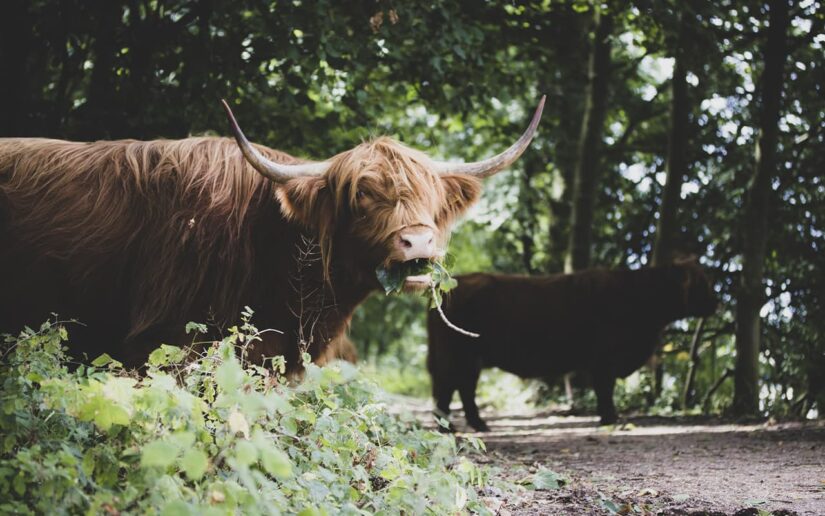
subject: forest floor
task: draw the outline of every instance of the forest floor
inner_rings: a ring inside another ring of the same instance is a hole
[[[481,413],[492,430],[487,433],[467,433],[480,438],[487,444],[487,454],[475,457],[474,461],[500,468],[502,476],[515,482],[528,478],[539,468],[546,468],[564,476],[568,481],[559,489],[526,491],[517,497],[508,499],[493,488],[482,494],[488,506],[499,514],[685,514],[754,515],[777,514],[825,515],[825,422],[791,422],[755,421],[743,423],[725,419],[698,416],[682,417],[627,417],[616,427],[597,427],[597,417],[572,416],[547,412],[519,413]],[[433,425],[425,402],[413,401],[408,405],[426,425]],[[451,418],[459,433],[472,431],[464,424],[462,411],[456,410]]]

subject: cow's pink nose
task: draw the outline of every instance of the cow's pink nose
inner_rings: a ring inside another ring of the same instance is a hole
[[[435,255],[434,232],[426,228],[421,229],[406,231],[399,233],[396,242],[396,247],[401,254],[404,261],[420,258],[431,258]]]

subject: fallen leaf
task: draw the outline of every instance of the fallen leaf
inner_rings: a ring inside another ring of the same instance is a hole
[[[643,488],[643,489],[639,491],[638,496],[650,496],[655,497],[659,496],[659,492],[653,489],[649,488]]]

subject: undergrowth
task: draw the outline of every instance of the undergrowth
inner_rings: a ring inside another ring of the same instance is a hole
[[[379,388],[346,362],[320,368],[305,360],[306,377],[295,386],[283,378],[284,362],[276,360],[264,367],[243,363],[243,349],[259,334],[248,321],[199,355],[173,346],[163,346],[154,352],[140,375],[123,370],[119,363],[104,355],[90,365],[69,369],[65,353],[66,327],[56,322],[47,322],[38,330],[27,330],[17,337],[7,337],[0,369],[0,513],[107,514],[339,514],[404,513],[408,514],[489,513],[478,492],[489,480],[489,473],[460,454],[462,447],[482,449],[482,442],[429,432],[388,413]]]

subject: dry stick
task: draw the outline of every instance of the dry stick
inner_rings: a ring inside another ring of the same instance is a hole
[[[471,337],[476,338],[480,337],[480,334],[471,332],[463,329],[455,325],[449,321],[443,311],[440,303],[438,303],[436,295],[435,284],[431,284],[431,289],[434,302],[435,300],[436,307],[444,323],[451,329],[461,334]]]

